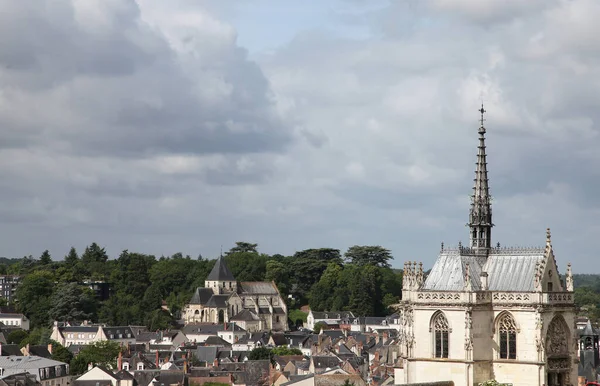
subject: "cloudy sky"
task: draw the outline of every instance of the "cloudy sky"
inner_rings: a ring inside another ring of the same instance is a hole
[[[506,245],[544,245],[546,227],[551,227],[559,265],[572,261],[576,272],[595,272],[600,206],[600,97],[600,3],[596,0],[397,0],[242,1],[160,0],[0,0],[0,255],[18,257],[49,250],[55,258],[62,258],[72,244],[80,250],[95,240],[113,255],[124,249],[160,255],[178,253],[213,257],[239,240],[257,242],[262,252],[289,254],[305,248],[381,245],[392,250],[398,268],[408,259],[432,265],[442,241],[449,245],[467,241],[467,219],[477,143],[478,109],[482,98],[487,109],[489,167],[494,205],[494,240]]]

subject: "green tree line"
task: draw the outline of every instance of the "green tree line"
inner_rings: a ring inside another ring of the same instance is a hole
[[[177,253],[171,256],[157,256],[125,251],[112,260],[100,245],[92,243],[80,254],[73,247],[61,260],[53,259],[49,251],[43,251],[39,258],[28,256],[21,259],[0,259],[0,274],[13,274],[23,276],[17,289],[14,306],[29,317],[33,327],[49,327],[53,321],[70,322],[90,321],[118,325],[145,325],[152,330],[169,328],[197,287],[202,287],[216,260],[199,257],[194,258]],[[389,306],[399,300],[401,295],[401,272],[390,267],[391,252],[380,246],[352,246],[344,253],[332,248],[306,249],[288,257],[280,254],[269,255],[258,251],[258,245],[246,242],[238,242],[223,256],[228,266],[238,281],[275,281],[290,310],[309,304],[312,310],[347,310],[359,315],[385,315],[391,312]],[[108,282],[112,293],[107,301],[99,301],[92,290],[82,283],[87,280]],[[162,307],[163,301],[167,304],[170,313]]]

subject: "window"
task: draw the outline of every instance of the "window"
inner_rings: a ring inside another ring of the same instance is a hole
[[[432,327],[434,339],[434,358],[448,358],[449,352],[449,344],[448,340],[449,336],[449,327],[448,322],[444,314],[439,311],[434,317],[432,321]]]
[[[507,314],[502,315],[498,321],[499,341],[499,345],[500,349],[499,356],[502,359],[516,359],[516,338],[517,328],[514,319],[510,314],[506,313]]]
[[[547,289],[548,287],[547,291],[549,292],[552,292],[553,290],[553,286],[552,282],[548,282]]]

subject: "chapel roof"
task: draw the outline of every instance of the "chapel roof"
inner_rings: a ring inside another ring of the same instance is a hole
[[[492,248],[487,257],[474,253],[469,248],[443,249],[421,289],[426,290],[451,291],[463,291],[467,267],[469,267],[469,277],[472,289],[476,291],[481,289],[480,274],[485,271],[488,275],[488,289],[492,291],[510,291],[525,292],[534,291],[536,266],[543,261],[545,254],[545,248]]]

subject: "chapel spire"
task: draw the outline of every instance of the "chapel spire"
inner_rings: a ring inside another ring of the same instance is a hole
[[[470,248],[484,252],[490,251],[491,243],[491,229],[493,226],[492,220],[491,199],[489,188],[486,153],[485,136],[486,130],[484,124],[485,120],[484,115],[486,111],[482,104],[480,111],[479,142],[474,182],[473,191],[471,198],[471,205],[468,225],[470,229]]]

